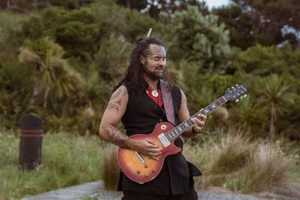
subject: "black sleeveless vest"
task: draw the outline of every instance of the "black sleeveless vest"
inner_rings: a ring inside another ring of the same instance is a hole
[[[163,195],[167,195],[171,192],[175,195],[189,192],[193,187],[194,182],[192,176],[201,176],[201,173],[195,166],[188,162],[187,162],[181,152],[178,154],[167,156],[160,174],[153,180],[144,184],[139,184],[130,180],[124,173],[120,173],[118,188],[119,191],[133,191],[156,194]],[[135,94],[128,91],[129,96],[126,111],[122,119],[123,124],[127,135],[130,136],[134,134],[151,134],[156,124],[162,121],[167,121],[164,109],[159,107],[153,100],[149,98],[145,92],[141,94]],[[173,102],[176,122],[176,126],[178,123],[178,113],[181,102],[181,90],[174,84],[171,91]],[[179,138],[175,140],[174,144],[182,149],[183,145],[183,141]],[[147,84],[143,85],[144,90],[147,88]]]

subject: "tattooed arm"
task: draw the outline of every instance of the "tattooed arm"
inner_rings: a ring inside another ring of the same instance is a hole
[[[99,129],[100,137],[118,146],[123,147],[127,147],[128,144],[127,144],[129,137],[117,129],[116,127],[120,121],[126,110],[126,108],[128,100],[128,95],[126,87],[122,85],[114,92],[109,101],[106,109],[103,115]]]
[[[128,100],[128,95],[127,90],[125,86],[120,86],[114,93],[111,98],[101,120],[99,131],[101,137],[106,140],[120,147],[132,149],[142,154],[150,157],[160,155],[161,149],[154,142],[147,138],[142,140],[131,139],[126,135],[117,129],[116,128],[122,117],[126,111]]]

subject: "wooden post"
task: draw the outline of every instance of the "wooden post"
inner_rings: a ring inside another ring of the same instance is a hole
[[[43,124],[41,119],[35,116],[31,115],[24,115],[21,119],[21,133],[20,138],[19,159],[19,166],[21,170],[26,170],[26,171],[35,169],[35,167],[41,164],[42,139],[42,126]]]

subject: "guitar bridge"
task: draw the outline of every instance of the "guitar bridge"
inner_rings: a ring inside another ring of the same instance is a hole
[[[158,138],[165,148],[166,147],[170,145],[170,141],[168,139],[165,135],[164,133],[163,133],[159,135]]]
[[[145,162],[145,161],[142,157],[138,152],[135,152],[135,153],[140,160],[143,165]]]

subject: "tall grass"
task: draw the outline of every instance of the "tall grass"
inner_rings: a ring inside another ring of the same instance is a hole
[[[246,137],[243,137],[238,134],[229,134],[220,138],[220,140],[210,140],[206,143],[192,147],[188,142],[183,153],[188,159],[199,167],[203,173],[202,177],[196,179],[195,187],[199,190],[210,190],[217,187],[223,190],[234,192],[259,195],[263,194],[267,194],[272,197],[278,195],[282,195],[300,199],[300,187],[299,182],[300,178],[299,161],[299,156],[290,153],[282,147],[288,145],[286,141],[283,143],[280,142],[274,143],[266,141],[253,141]]]
[[[105,148],[104,151],[105,153],[104,158],[104,162],[105,164],[102,169],[104,185],[104,189],[106,190],[110,190],[114,191],[118,188],[117,187],[119,176],[120,168],[118,164],[117,157],[117,148],[116,146],[112,144],[108,144]]]
[[[198,191],[222,191],[242,193],[278,199],[286,199],[291,198],[300,199],[300,174],[299,157],[300,147],[296,145],[292,145],[290,141],[280,140],[274,142],[262,140],[255,140],[247,134],[241,136],[242,130],[235,130],[235,132],[231,132],[227,134],[223,133],[216,135],[210,135],[204,134],[197,136],[205,138],[200,143],[196,144],[195,141],[187,140],[184,146],[183,153],[187,159],[196,165],[202,171],[203,175],[199,178],[195,178],[195,186]],[[102,170],[104,174],[104,183],[109,190],[116,188],[119,169],[117,163],[116,152],[116,148],[108,145],[106,150],[105,165]]]
[[[80,136],[76,134],[67,133],[51,134],[43,134],[42,155],[42,164],[33,171],[27,172],[20,171],[18,167],[19,137],[17,134],[1,132],[0,135],[0,152],[1,156],[0,165],[0,199],[19,199],[23,197],[34,195],[48,191],[88,182],[102,179],[102,174],[101,170],[103,163],[102,159],[103,155],[102,146],[99,137],[95,136]]]

